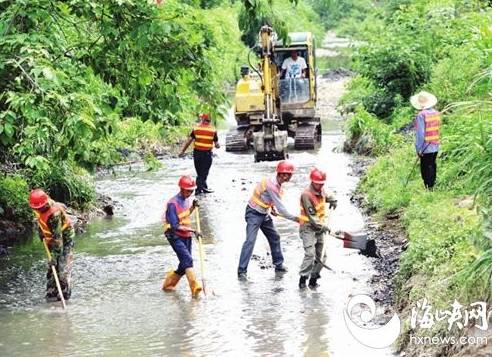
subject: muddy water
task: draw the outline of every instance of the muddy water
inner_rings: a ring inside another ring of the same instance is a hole
[[[165,272],[176,266],[177,260],[162,233],[160,219],[166,199],[178,192],[176,182],[182,173],[193,173],[192,158],[163,160],[164,167],[158,172],[149,173],[137,166],[100,179],[97,184],[98,190],[112,197],[121,204],[113,219],[101,219],[91,223],[86,233],[77,237],[73,295],[65,313],[57,305],[44,303],[45,265],[41,243],[35,241],[14,247],[8,259],[0,260],[0,356],[185,356],[218,355],[321,356],[389,356],[389,351],[370,349],[359,344],[345,328],[342,311],[350,295],[370,292],[367,282],[373,272],[369,260],[353,251],[342,248],[339,241],[329,238],[327,262],[336,272],[323,271],[318,291],[298,291],[298,266],[304,256],[297,225],[275,218],[275,223],[282,237],[284,256],[290,272],[277,276],[272,268],[266,240],[260,232],[249,268],[250,281],[246,283],[237,282],[236,271],[240,251],[245,235],[244,209],[254,183],[273,173],[276,162],[254,163],[252,154],[232,154],[220,149],[215,157],[208,184],[215,189],[215,193],[200,198],[202,226],[205,236],[206,274],[209,290],[209,297],[192,301],[186,281],[181,281],[175,293],[164,293],[159,289]],[[333,229],[357,230],[363,227],[363,218],[349,200],[350,193],[355,187],[357,179],[350,175],[350,157],[335,150],[342,142],[341,121],[334,119],[334,106],[343,88],[343,81],[320,83],[320,92],[325,99],[321,107],[324,128],[322,149],[315,152],[291,152],[290,156],[298,168],[291,182],[285,185],[285,203],[292,212],[298,213],[298,197],[306,184],[310,168],[316,165],[328,172],[328,188],[335,192],[339,200],[338,210],[329,217]],[[221,135],[220,139],[224,147],[225,136]]]

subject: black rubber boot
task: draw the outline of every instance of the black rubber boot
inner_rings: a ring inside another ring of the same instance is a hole
[[[304,289],[306,288],[306,283],[307,277],[303,276],[301,276],[299,282],[299,289],[303,290]]]
[[[318,278],[315,278],[311,277],[309,281],[309,287],[313,289],[317,288],[320,285],[318,284],[317,283]]]

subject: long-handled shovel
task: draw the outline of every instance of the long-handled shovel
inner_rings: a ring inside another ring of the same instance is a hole
[[[376,243],[375,243],[374,239],[368,239],[365,232],[352,233],[344,232],[338,233],[329,233],[333,237],[342,240],[344,243],[343,248],[349,248],[356,249],[360,250],[360,253],[366,256],[371,257],[380,257],[377,251]],[[319,261],[324,267],[331,270],[330,268]],[[278,213],[276,215],[281,218],[286,218]]]
[[[335,238],[339,239],[343,241],[343,247],[345,248],[358,249],[361,254],[371,257],[375,257],[379,258],[380,256],[377,251],[377,248],[374,239],[368,239],[367,234],[368,233],[362,232],[351,233],[347,232],[341,232],[338,234],[330,234]]]
[[[197,230],[197,234],[196,234],[198,241],[199,252],[200,262],[201,277],[203,290],[205,296],[207,296],[207,292],[205,274],[205,268],[204,255],[202,239],[201,230],[199,211],[199,207],[195,207],[195,213]],[[212,294],[214,294],[213,290],[212,289]]]
[[[417,157],[408,176],[407,177],[405,182],[403,186],[403,188],[406,188],[410,180],[410,179],[414,172],[418,162],[420,158],[420,156],[417,156]],[[428,146],[429,146],[430,142],[423,148],[424,149],[420,152],[424,153]]]
[[[335,272],[332,268],[327,265],[322,261],[324,258],[326,250],[327,243],[325,237],[323,236],[324,241],[323,243],[323,247],[321,255],[321,259],[318,259],[318,257],[315,258],[316,262],[320,264],[325,268],[330,271]]]
[[[56,269],[51,263],[52,262],[52,258],[51,254],[49,250],[45,239],[43,239],[43,244],[48,257],[49,264],[50,264],[57,288],[59,296],[60,296],[61,302],[63,309],[66,309],[66,305],[64,297],[62,291],[58,276]]]

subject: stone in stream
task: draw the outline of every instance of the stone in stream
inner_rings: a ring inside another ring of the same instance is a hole
[[[7,256],[8,256],[8,251],[6,246],[2,245],[0,245],[0,257]]]

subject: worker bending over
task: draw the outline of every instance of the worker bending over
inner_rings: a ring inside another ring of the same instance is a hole
[[[267,239],[271,250],[272,260],[276,272],[286,272],[287,268],[283,265],[284,259],[281,249],[280,241],[280,237],[274,226],[270,213],[277,216],[277,213],[290,220],[298,222],[298,217],[288,212],[282,202],[281,197],[283,193],[281,185],[290,180],[294,171],[294,165],[288,161],[282,161],[277,165],[276,172],[276,176],[271,178],[265,178],[257,184],[249,201],[246,207],[245,217],[246,223],[246,239],[242,247],[238,269],[238,278],[241,280],[247,280],[247,268],[253,252],[259,228],[263,232]]]
[[[324,253],[324,233],[328,232],[329,228],[325,224],[325,218],[326,212],[325,207],[325,203],[329,203],[329,208],[336,208],[338,202],[331,193],[326,193],[323,187],[326,180],[326,173],[315,168],[311,171],[310,176],[311,184],[302,192],[300,200],[301,212],[299,220],[300,222],[299,235],[303,242],[304,252],[304,258],[300,268],[300,272],[299,289],[306,289],[306,281],[310,276],[309,283],[309,288],[315,288],[318,286],[317,281],[320,277],[320,272],[326,257]]]

